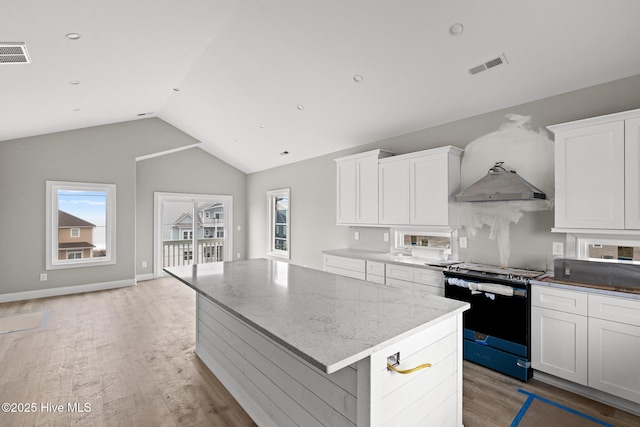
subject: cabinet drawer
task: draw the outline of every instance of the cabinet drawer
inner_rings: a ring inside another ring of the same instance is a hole
[[[568,290],[537,285],[532,285],[532,306],[536,306],[549,309],[586,316],[587,314],[588,294],[581,292],[572,291]]]
[[[325,265],[325,266],[324,270],[327,272],[340,275],[349,277],[362,280],[365,280],[365,273],[351,270],[343,269]]]
[[[366,280],[370,282],[381,284],[385,284],[385,280],[384,276],[373,275],[368,273],[367,272]]]
[[[590,294],[588,304],[590,318],[596,318],[629,324],[629,325],[640,326],[640,300],[626,299],[594,294]]]
[[[378,276],[384,276],[385,274],[385,264],[380,262],[371,261],[367,261],[366,264],[366,268],[367,274],[370,274]]]
[[[412,282],[396,279],[387,277],[386,280],[386,284],[393,287],[401,288],[411,290],[415,289],[414,288],[414,283]]]
[[[401,266],[393,264],[387,264],[386,269],[386,275],[387,279],[392,278],[406,281],[413,282],[414,278],[414,268],[411,267]]]
[[[355,259],[331,255],[324,255],[324,263],[325,267],[333,267],[364,273],[366,272],[365,265],[366,264],[365,260]]]
[[[415,281],[414,285],[414,289],[421,292],[426,294],[440,296],[444,296],[444,286],[434,286],[426,284],[422,284]]]
[[[442,271],[438,270],[434,270],[425,268],[414,268],[414,282],[422,284],[444,288],[444,279]]]

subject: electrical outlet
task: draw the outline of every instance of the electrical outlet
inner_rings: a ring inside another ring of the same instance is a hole
[[[553,242],[552,250],[552,254],[555,256],[563,256],[564,254],[564,244],[561,242]]]
[[[467,248],[468,244],[467,237],[460,237],[459,240],[459,244],[460,248]]]
[[[354,234],[354,238],[355,240],[359,240],[360,236],[360,233],[356,231]]]
[[[389,240],[389,234],[390,233],[386,232],[383,234],[383,238],[384,242],[388,242]]]
[[[141,266],[143,268],[147,268],[147,263],[146,261],[142,261]]]
[[[240,259],[241,258],[241,254],[239,253],[237,253],[236,256],[237,259]]]
[[[47,278],[47,273],[41,273],[40,276],[40,281],[47,281],[48,277]]]

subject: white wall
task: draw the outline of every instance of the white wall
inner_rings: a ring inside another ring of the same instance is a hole
[[[54,288],[126,281],[132,282],[135,276],[136,220],[136,157],[192,145],[197,141],[159,119],[153,118],[0,142],[0,233],[2,240],[0,247],[0,267],[3,273],[0,282],[0,295],[32,291],[49,291]],[[110,183],[117,184],[116,241],[116,264],[112,265],[45,271],[45,184],[47,180]],[[46,271],[49,280],[41,282],[38,276]]]
[[[508,114],[512,113],[531,117],[531,128],[545,132],[548,125],[632,109],[640,107],[640,75],[580,90],[422,130],[309,160],[268,170],[250,174],[247,181],[249,240],[249,258],[264,257],[266,252],[266,190],[291,186],[291,263],[317,268],[322,268],[321,250],[363,245],[354,241],[349,227],[335,225],[335,158],[354,153],[380,148],[400,154],[448,145],[463,148],[472,141],[498,130]],[[524,212],[522,219],[510,227],[510,266],[528,268],[549,268],[552,261],[551,250],[553,241],[565,241],[565,236],[550,233],[553,223],[553,211]],[[460,252],[461,259],[499,265],[500,260],[497,242],[489,238],[489,227],[483,227],[474,235],[469,237],[469,248]],[[384,248],[384,242],[379,242],[385,229],[376,229],[368,227],[361,230],[361,240],[374,249]],[[504,154],[497,148],[493,154],[498,161]],[[540,165],[548,173],[554,173],[546,162]],[[539,159],[524,159],[536,163]],[[467,230],[461,230],[460,234],[464,236]]]

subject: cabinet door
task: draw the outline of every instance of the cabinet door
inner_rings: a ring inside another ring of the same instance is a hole
[[[555,181],[556,186],[555,203],[555,226],[561,228],[581,228],[624,229],[624,121],[600,124],[558,132],[555,136]]]
[[[356,223],[367,224],[378,224],[378,201],[379,197],[378,184],[378,156],[370,156],[366,158],[358,159],[356,166],[356,191],[357,195],[356,208]]]
[[[589,386],[625,399],[635,402],[640,404],[640,369],[638,369],[638,355],[640,355],[640,327],[601,319],[589,318]]]
[[[410,223],[416,225],[448,225],[449,204],[447,155],[443,154],[431,155],[410,160]]]
[[[640,229],[640,118],[625,120],[625,228],[630,229]]]
[[[356,159],[341,161],[337,163],[337,215],[336,222],[339,224],[353,224],[356,220],[356,200],[357,196],[356,183]]]
[[[540,371],[587,386],[587,317],[533,306],[531,310],[531,345],[532,367]]]
[[[379,166],[379,188],[380,192],[379,209],[379,224],[409,224],[410,219],[409,210],[409,160],[401,160],[382,163]]]

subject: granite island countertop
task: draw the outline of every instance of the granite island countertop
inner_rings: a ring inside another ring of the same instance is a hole
[[[255,259],[249,260],[165,268],[167,272],[225,310],[324,372],[332,373],[364,358],[379,350],[451,317],[458,315],[469,308],[469,304],[459,301],[385,286],[273,260]]]

